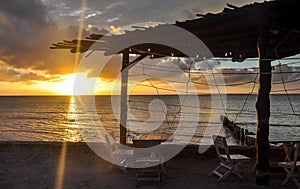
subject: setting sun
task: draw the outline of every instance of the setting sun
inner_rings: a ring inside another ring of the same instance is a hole
[[[100,81],[102,79],[98,78],[88,78],[88,73],[86,72],[77,72],[79,73],[67,74],[69,75],[62,76],[62,81],[58,83],[57,88],[57,93],[59,93],[59,95],[91,95],[95,94],[96,90],[95,89],[96,83]]]

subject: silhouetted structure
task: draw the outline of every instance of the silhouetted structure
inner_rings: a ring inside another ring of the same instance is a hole
[[[269,143],[268,139],[269,133],[270,101],[269,96],[271,88],[271,61],[298,54],[300,53],[300,24],[297,20],[300,16],[300,1],[296,0],[276,0],[260,3],[256,3],[239,7],[228,4],[226,8],[220,13],[214,14],[209,13],[204,15],[198,14],[199,18],[182,22],[177,22],[173,25],[178,26],[192,33],[205,43],[215,57],[230,57],[234,61],[243,61],[247,58],[259,57],[260,79],[259,78],[260,86],[256,105],[257,111],[257,184],[262,185],[268,185],[269,179]],[[159,35],[159,31],[167,25],[157,25],[159,26],[148,28],[139,28],[135,31],[128,31],[122,35],[104,37],[100,35],[93,34],[86,39],[82,40],[65,41],[53,45],[52,49],[69,49],[73,52],[86,52],[91,46],[95,44],[94,50],[104,51],[108,55],[118,53],[123,53],[123,69],[130,64],[128,58],[128,53],[138,54],[142,55],[136,61],[140,60],[149,55],[154,58],[166,55],[177,57],[185,57],[185,54],[173,48],[159,44],[145,43],[126,46],[120,51],[114,44],[122,44],[122,42],[141,37],[149,37]],[[185,39],[180,38],[180,36],[173,36],[172,33],[165,33],[160,35],[165,39],[172,40],[177,43],[186,43]],[[121,129],[121,142],[126,144],[126,131]],[[121,119],[122,126],[127,123]],[[123,82],[127,77],[122,77]]]

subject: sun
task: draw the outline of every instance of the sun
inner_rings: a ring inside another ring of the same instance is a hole
[[[59,95],[94,95],[95,93],[95,87],[97,83],[98,81],[99,83],[100,78],[89,78],[87,72],[76,72],[78,73],[68,74],[61,77],[62,81],[59,82],[56,90]]]

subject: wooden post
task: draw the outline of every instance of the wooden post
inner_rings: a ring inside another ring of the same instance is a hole
[[[249,145],[248,136],[248,131],[249,133],[248,129],[245,129],[245,144],[248,145]]]
[[[269,153],[270,149],[269,142],[269,129],[270,107],[270,97],[269,97],[271,89],[271,61],[267,60],[268,56],[268,45],[269,41],[268,34],[268,30],[264,29],[266,30],[261,30],[260,35],[258,41],[259,68],[260,77],[259,80],[259,87],[257,100],[256,104],[257,116],[257,123],[256,132],[257,136],[256,157],[256,163],[257,167],[256,182],[257,185],[261,185],[268,186],[269,184],[269,176],[270,178],[269,171],[270,167],[269,166]]]
[[[244,145],[245,138],[244,129],[243,127],[241,130],[241,138],[240,142],[241,140],[241,145]]]
[[[121,108],[120,113],[120,144],[126,145],[127,141],[127,127],[126,129],[127,123],[127,111],[128,107],[127,102],[128,98],[127,97],[127,93],[128,87],[127,89],[128,83],[128,69],[126,69],[129,65],[130,64],[129,59],[129,50],[127,49],[126,48],[123,52],[122,66],[121,79],[121,100],[120,104]]]

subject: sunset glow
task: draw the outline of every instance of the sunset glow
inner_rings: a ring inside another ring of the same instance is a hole
[[[69,74],[62,77],[62,81],[57,84],[57,90],[56,92],[60,95],[93,95],[95,91],[94,90],[96,82],[100,80],[101,79],[93,78],[89,78],[87,77],[87,73],[81,72],[74,74]]]
[[[75,70],[87,54],[81,53],[70,53],[69,51],[53,50],[48,49],[52,44],[59,41],[84,38],[93,33],[98,34],[105,34],[106,32],[117,35],[125,31],[130,24],[142,28],[152,26],[158,23],[172,23],[176,20],[182,20],[189,19],[183,10],[181,3],[159,8],[158,12],[148,15],[142,10],[138,16],[135,10],[142,8],[133,2],[125,8],[130,10],[124,12],[123,3],[118,4],[106,2],[104,6],[100,1],[94,2],[99,6],[93,6],[91,2],[85,0],[77,2],[69,1],[56,2],[46,1],[32,1],[29,6],[23,1],[24,5],[18,4],[19,7],[23,7],[30,15],[19,15],[18,10],[10,13],[11,9],[3,9],[0,15],[0,23],[3,30],[0,34],[3,40],[0,46],[0,95],[99,95],[119,94],[120,89],[120,81],[115,81],[115,76],[121,72],[121,55],[113,59],[105,65],[101,73],[87,76],[90,71],[90,67],[102,66],[101,63],[105,64],[104,60],[97,56],[104,52],[95,52],[86,59],[92,61],[87,69],[83,69],[77,74]],[[258,60],[246,61],[242,63],[234,63],[227,60],[219,63],[223,72],[233,72],[223,76],[228,93],[249,93],[252,88],[252,83],[258,64]],[[129,77],[128,92],[132,94],[157,94],[159,89],[159,94],[174,94],[174,91],[164,84],[158,84],[153,88],[149,82],[140,82],[132,88],[135,78]],[[146,71],[140,67],[132,75],[141,75],[145,72],[148,76],[143,75],[144,79],[159,69],[163,70],[162,74],[168,80],[179,80],[172,72],[166,73],[167,64],[160,67],[161,63],[151,60],[146,63]],[[224,2],[218,1],[211,4],[203,4],[199,1],[192,1],[190,7],[204,7],[205,12],[217,12],[224,7]],[[300,75],[294,74],[290,75],[286,74],[280,77],[278,68],[274,71],[273,82],[278,83],[283,81],[298,80]],[[283,72],[298,72],[300,68],[296,64],[282,67]],[[197,90],[201,94],[210,94],[209,87],[204,88],[200,86]],[[281,85],[275,85],[271,88],[278,93],[285,93]],[[195,15],[200,12],[187,7],[191,12],[187,15]],[[297,83],[292,82],[287,85],[292,89],[297,88]],[[236,6],[243,5],[244,1],[235,1]],[[149,15],[157,15],[157,17],[149,22]],[[150,2],[144,1],[145,8],[151,6]],[[31,9],[40,10],[38,17]],[[194,77],[198,82],[202,83],[207,81]],[[111,15],[112,12],[120,12],[120,15]],[[250,82],[242,86],[236,84]],[[289,93],[300,93],[296,90]],[[289,63],[282,60],[282,64]],[[6,6],[16,6],[17,4],[8,5]],[[258,91],[256,86],[253,91]],[[274,61],[274,65],[279,63]],[[255,1],[249,0],[249,3]]]

